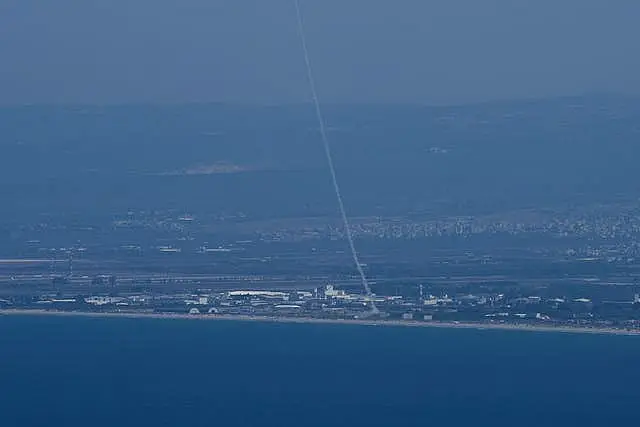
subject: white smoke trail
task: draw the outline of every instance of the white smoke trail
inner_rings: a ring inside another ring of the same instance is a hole
[[[360,262],[353,238],[348,217],[346,213],[340,188],[337,178],[329,143],[327,136],[325,124],[316,88],[307,45],[304,25],[299,0],[294,0],[296,10],[298,25],[298,29],[306,67],[308,81],[320,130],[320,135],[323,143],[327,161],[331,175],[333,185],[346,235],[352,256],[354,262],[361,279],[362,285],[370,301],[371,311],[378,314],[378,310],[372,297],[373,295],[365,273]]]

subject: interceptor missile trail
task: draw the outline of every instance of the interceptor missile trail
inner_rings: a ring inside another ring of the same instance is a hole
[[[307,44],[305,30],[299,0],[294,0],[297,17],[299,34],[307,72],[307,77],[315,109],[317,119],[329,169],[344,228],[354,263],[361,279],[362,285],[370,302],[371,312],[375,314],[379,313],[374,301],[372,292],[365,273],[359,260],[359,257],[354,242],[348,218],[336,174],[329,143],[327,136],[326,127],[321,108],[317,92]]]

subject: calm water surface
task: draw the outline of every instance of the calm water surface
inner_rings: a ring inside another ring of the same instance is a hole
[[[304,426],[600,426],[633,425],[638,421],[636,405],[640,398],[640,337],[579,335],[501,331],[486,331],[301,324],[270,324],[179,320],[28,317],[0,316],[0,426]]]

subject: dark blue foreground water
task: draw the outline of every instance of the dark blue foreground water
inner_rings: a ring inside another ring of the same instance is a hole
[[[640,337],[575,335],[513,332],[318,325],[300,325],[136,319],[103,319],[0,316],[0,426],[296,426],[575,426],[636,425],[640,386]]]

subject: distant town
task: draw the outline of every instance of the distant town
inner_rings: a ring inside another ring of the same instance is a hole
[[[236,107],[203,104],[166,107],[23,107],[0,110],[4,125],[0,194],[4,203],[0,215],[0,308],[5,311],[32,310],[53,312],[120,313],[176,316],[346,320],[372,319],[409,324],[463,324],[637,330],[640,319],[640,188],[635,177],[640,150],[637,140],[640,103],[637,99],[593,96],[506,102],[454,107],[392,106],[327,106],[327,118],[337,169],[360,262],[373,291],[367,295],[354,265],[336,203],[314,116],[304,107]]]
[[[15,309],[25,314],[28,310],[54,312],[109,314],[216,316],[251,318],[350,320],[375,320],[379,321],[440,323],[476,325],[502,325],[535,327],[588,328],[615,330],[640,331],[640,295],[636,294],[631,301],[593,301],[588,298],[545,298],[535,295],[514,297],[503,294],[465,294],[436,296],[424,293],[424,286],[419,287],[419,299],[400,295],[367,297],[361,294],[351,294],[330,284],[310,291],[231,290],[220,293],[202,289],[194,293],[156,294],[120,294],[116,292],[89,294],[85,296],[43,295],[31,298],[12,298],[0,300],[1,313],[9,313]],[[373,315],[370,307],[372,300],[381,311]],[[109,278],[110,286],[114,286],[114,278]]]

